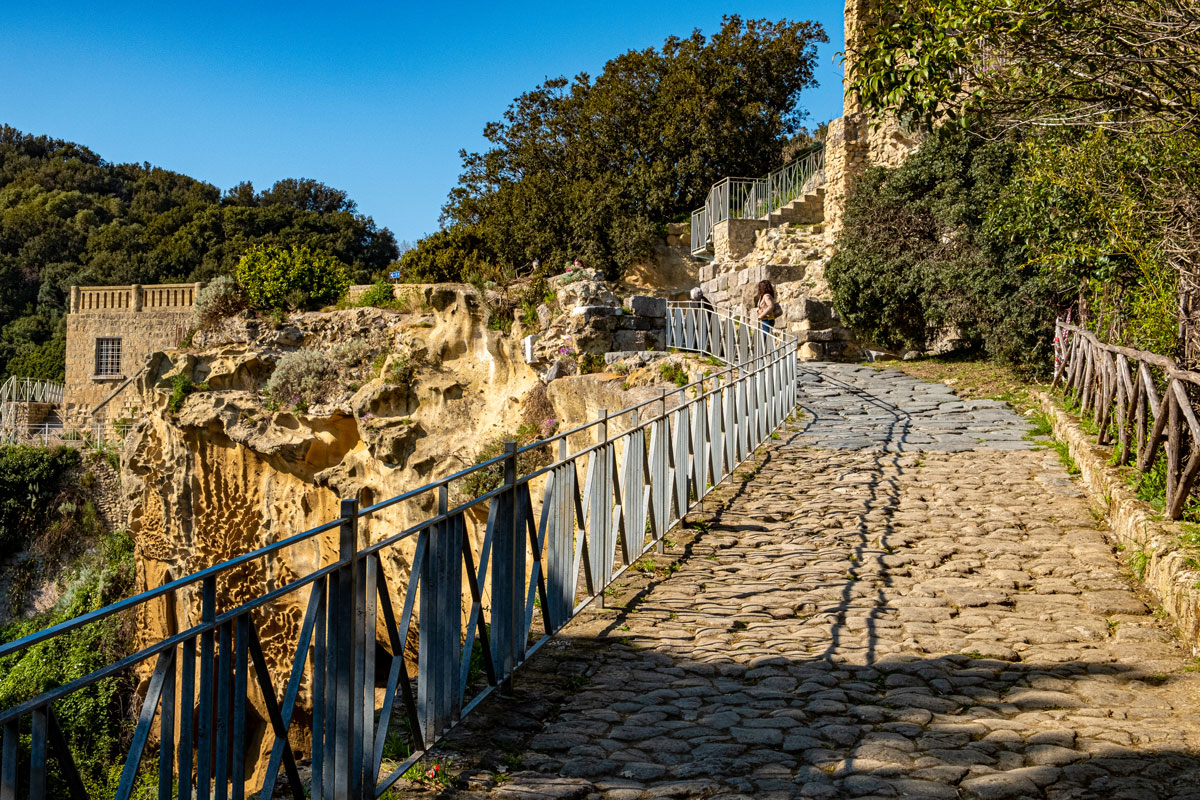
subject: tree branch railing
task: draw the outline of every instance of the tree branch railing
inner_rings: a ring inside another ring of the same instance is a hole
[[[1165,517],[1179,520],[1200,470],[1200,422],[1190,392],[1200,391],[1200,374],[1179,368],[1173,358],[1105,343],[1084,328],[1058,320],[1054,342],[1055,369],[1052,389],[1059,385],[1078,399],[1080,417],[1089,414],[1098,431],[1097,444],[1116,446],[1114,457],[1118,465],[1134,464],[1143,475],[1155,469],[1161,447],[1166,452]]]
[[[763,219],[809,191],[823,185],[825,150],[824,143],[817,143],[807,149],[795,160],[761,178],[725,178],[713,185],[705,199],[705,206],[692,212],[691,227],[691,249],[693,254],[705,253],[711,244],[712,230],[716,224],[731,219]]]
[[[796,405],[797,340],[742,318],[690,304],[670,304],[667,321],[668,346],[717,356],[730,366],[685,386],[522,448],[509,441],[502,455],[398,496],[360,508],[360,498],[342,499],[337,519],[1,646],[0,668],[89,626],[169,608],[173,632],[86,674],[0,710],[0,800],[88,797],[70,744],[58,723],[58,709],[70,709],[72,697],[100,681],[133,674],[145,687],[114,797],[126,800],[145,779],[157,784],[159,798],[272,798],[283,774],[288,797],[357,800],[379,797],[441,737],[495,690],[510,681],[515,670],[649,551],[663,552],[665,534],[781,426]],[[498,474],[494,485],[459,503],[457,489],[483,473]],[[548,464],[521,474],[522,455],[553,452]],[[313,763],[310,785],[301,785],[294,746]],[[411,754],[386,756],[398,733],[407,741]],[[401,509],[419,511],[417,524],[401,526]],[[272,569],[285,552],[299,554],[285,569]],[[157,766],[143,765],[155,748]]]

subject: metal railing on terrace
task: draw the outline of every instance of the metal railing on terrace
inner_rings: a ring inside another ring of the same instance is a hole
[[[360,508],[359,499],[343,499],[337,519],[0,647],[0,665],[90,626],[169,605],[178,630],[94,671],[0,711],[0,799],[87,796],[55,711],[97,681],[131,674],[144,680],[145,693],[124,761],[116,797],[125,800],[142,780],[154,780],[161,798],[271,798],[283,774],[289,798],[378,798],[429,748],[639,559],[650,550],[663,551],[663,536],[784,422],[796,405],[797,344],[786,334],[764,332],[756,322],[687,303],[668,306],[667,345],[715,356],[730,364],[725,370],[522,448],[507,442],[503,455],[395,497]],[[293,745],[311,741],[311,782],[302,785]],[[418,509],[420,522],[403,527],[395,521],[400,508]],[[399,732],[412,754],[384,759]],[[472,480],[479,496],[459,501],[459,489]],[[300,554],[286,569],[272,569],[286,553]],[[520,471],[538,453],[544,465]],[[246,582],[259,575],[253,597]],[[293,728],[310,725],[311,739]]]
[[[63,401],[64,384],[60,382],[13,376],[7,379],[0,387],[0,403],[21,402],[59,404]]]
[[[718,223],[730,219],[764,219],[806,193],[823,185],[825,148],[823,143],[817,143],[805,150],[797,159],[762,178],[726,178],[713,185],[706,198],[704,207],[691,212],[691,249],[693,254],[702,254],[710,248],[713,227]]]
[[[19,430],[18,413],[18,406],[22,404],[37,403],[56,405],[62,405],[64,390],[64,385],[60,382],[13,376],[7,379],[0,387],[0,442],[12,442],[20,440],[24,431]]]

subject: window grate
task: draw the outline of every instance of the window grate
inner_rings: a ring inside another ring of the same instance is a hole
[[[100,376],[115,376],[121,374],[121,338],[96,338],[95,375]]]

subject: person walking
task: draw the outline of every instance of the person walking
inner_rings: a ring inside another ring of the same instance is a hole
[[[756,313],[764,333],[772,333],[776,320],[783,312],[775,298],[775,289],[770,281],[762,280],[756,286]]]
[[[700,287],[696,287],[690,290],[690,298],[692,302],[708,312],[714,311],[715,309],[711,301],[703,293]]]

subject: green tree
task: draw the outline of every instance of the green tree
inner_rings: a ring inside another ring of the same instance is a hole
[[[889,348],[923,350],[943,335],[956,334],[966,343],[1004,361],[1035,371],[1046,369],[1055,315],[1070,299],[1078,285],[1074,279],[1052,280],[1054,276],[1026,269],[1022,239],[1000,229],[993,213],[1012,180],[1017,148],[1007,141],[992,141],[956,128],[943,128],[932,134],[904,165],[896,169],[873,168],[855,186],[847,204],[843,228],[826,273],[840,315],[868,341]]]
[[[515,99],[501,121],[489,123],[483,132],[491,146],[481,153],[462,153],[464,170],[444,209],[443,222],[450,228],[462,227],[483,245],[470,251],[511,269],[523,269],[534,260],[555,265],[576,257],[614,275],[650,253],[653,234],[663,222],[684,216],[704,197],[710,185],[724,176],[762,173],[779,164],[783,149],[805,115],[797,106],[800,91],[814,84],[812,73],[816,44],[827,40],[820,25],[810,22],[746,20],[730,15],[712,38],[695,31],[688,38],[669,37],[661,48],[627,52],[609,61],[599,76],[555,77]],[[454,239],[444,236],[430,248],[450,247]]]
[[[870,24],[849,42],[851,85],[867,108],[932,121],[940,117],[984,117],[1003,124],[1047,126],[1107,126],[1121,131],[1146,125],[1200,130],[1200,20],[1193,0],[868,0]]]
[[[57,353],[41,320],[56,320],[64,311],[71,284],[155,283],[204,280],[233,273],[241,256],[254,245],[301,246],[328,253],[348,266],[354,280],[365,281],[385,270],[400,254],[393,235],[360,213],[345,192],[308,179],[286,179],[259,193],[247,182],[223,194],[217,187],[149,164],[111,164],[89,149],[70,142],[27,134],[0,124],[0,286],[0,374],[43,368]],[[12,323],[32,317],[32,326],[9,328]],[[27,340],[14,339],[20,330],[30,334]],[[22,348],[21,363],[8,364]],[[61,363],[50,371],[61,374]]]
[[[1074,313],[1108,341],[1173,356],[1190,355],[1180,349],[1179,324],[1195,321],[1179,318],[1179,278],[1194,269],[1187,255],[1196,249],[1189,241],[1189,229],[1177,229],[1178,219],[1194,220],[1200,189],[1200,141],[1187,134],[1128,137],[1101,130],[1057,131],[1027,139],[1022,145],[1013,180],[988,213],[987,224],[999,238],[1018,249],[1026,269],[1065,289],[1064,299],[1076,308]]]

